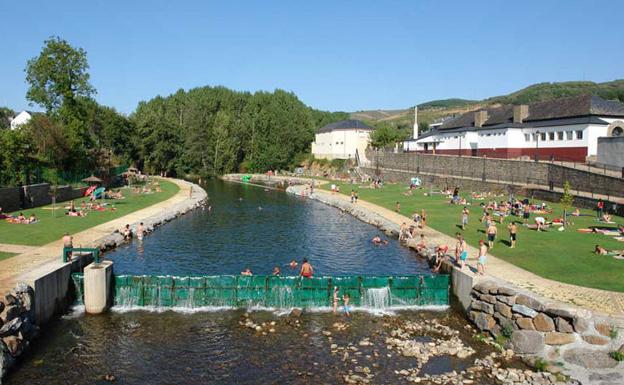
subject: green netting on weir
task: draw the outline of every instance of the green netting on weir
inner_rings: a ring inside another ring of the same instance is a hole
[[[333,288],[338,286],[340,295],[348,294],[352,305],[356,307],[385,308],[412,306],[449,305],[449,275],[386,276],[350,276],[305,278],[299,277],[253,276],[190,276],[186,277],[164,276],[144,276],[114,275],[114,305],[128,307],[138,306],[195,308],[208,307],[251,307],[256,306],[285,309],[294,307],[311,308],[332,306]],[[77,303],[82,303],[82,274],[73,274],[72,278],[76,288]]]

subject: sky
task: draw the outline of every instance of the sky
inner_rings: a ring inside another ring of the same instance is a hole
[[[0,0],[0,104],[18,110],[39,108],[28,105],[24,69],[28,60],[38,55],[45,39],[56,35],[87,52],[92,85],[97,89],[96,101],[130,114],[140,101],[171,94],[179,89],[221,85],[232,89],[250,91],[282,89],[293,92],[306,104],[317,109],[339,111],[405,108],[426,101],[453,97],[479,99],[511,92],[534,83],[575,80],[608,81],[624,77],[624,35],[617,15],[624,15],[624,1],[529,0],[525,1],[367,1],[296,1],[216,1],[152,0],[30,1]]]

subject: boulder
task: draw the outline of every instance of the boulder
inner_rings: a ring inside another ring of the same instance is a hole
[[[497,303],[494,308],[496,312],[506,318],[511,319],[512,315],[512,308],[509,306],[505,304],[501,303]]]
[[[293,308],[289,314],[290,316],[298,318],[301,317],[302,313],[302,310],[298,308]]]
[[[2,338],[13,335],[17,334],[22,325],[22,319],[19,317],[17,317],[9,321],[3,325],[0,329],[0,338]]]
[[[552,332],[547,332],[544,336],[544,342],[549,345],[564,345],[572,343],[576,340],[576,335],[568,333]]]
[[[595,345],[605,345],[609,343],[609,339],[605,337],[597,335],[583,335],[582,337],[584,341],[590,344]]]
[[[534,310],[524,305],[515,303],[512,307],[512,311],[514,312],[530,318],[534,318],[538,313]]]
[[[496,297],[499,302],[507,304],[507,305],[511,306],[515,304],[516,296],[509,296],[499,295]]]
[[[569,333],[573,333],[574,329],[572,325],[565,319],[561,317],[557,317],[555,320],[556,330],[560,332]]]
[[[546,305],[545,312],[552,316],[566,317],[570,319],[574,317],[577,313],[576,309],[571,307],[567,307],[560,303],[550,303]]]
[[[532,297],[530,297],[524,294],[519,294],[516,298],[515,303],[521,305],[523,305],[537,311],[543,311],[545,308],[544,304],[538,300]]]
[[[483,331],[486,330],[491,330],[496,324],[496,322],[494,318],[490,315],[485,313],[476,313],[474,316],[474,320],[473,320],[475,324],[479,329]],[[474,313],[476,312],[471,312]]]
[[[496,297],[492,295],[487,294],[483,294],[479,296],[479,299],[490,304],[495,304],[497,301]]]
[[[499,286],[497,290],[497,294],[502,295],[508,296],[512,296],[516,295],[517,291],[514,289],[510,287],[504,286]]]
[[[473,287],[473,289],[482,294],[496,294],[497,290],[498,290],[494,282],[490,281],[486,281],[478,283]]]
[[[590,320],[589,318],[577,315],[573,319],[573,324],[574,330],[578,333],[582,333],[588,330],[590,324]]]
[[[526,330],[535,330],[532,319],[530,318],[519,318],[516,320],[516,324],[517,324],[519,328]]]
[[[624,353],[624,344],[620,346],[618,350],[618,352],[622,353],[623,355]]]
[[[555,330],[555,326],[554,322],[550,317],[543,313],[539,313],[536,317],[533,318],[533,322],[534,326],[537,331],[547,332],[551,332]]]
[[[471,303],[471,309],[474,310],[485,312],[489,314],[493,314],[494,312],[494,308],[492,305],[482,301],[473,300]]]
[[[601,351],[589,348],[578,348],[566,350],[563,356],[565,361],[571,364],[578,365],[588,369],[600,369],[613,368],[617,366],[618,362],[610,357],[606,351]]]
[[[511,346],[515,353],[522,354],[535,354],[539,353],[543,350],[544,346],[544,337],[540,332],[528,330],[517,330],[512,333],[510,342]]]

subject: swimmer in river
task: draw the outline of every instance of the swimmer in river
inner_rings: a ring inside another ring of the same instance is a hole
[[[296,269],[298,265],[298,263],[294,260],[292,260],[289,265],[291,269]]]
[[[273,270],[273,271],[272,275],[275,276],[280,276],[281,274],[281,270],[279,266],[275,266]]]
[[[145,232],[144,226],[143,222],[140,222],[139,227],[138,225],[136,232],[138,241],[139,240],[143,240],[143,239]]]
[[[308,262],[307,258],[304,258],[301,267],[300,276],[304,277],[305,278],[311,278],[313,274],[313,269],[312,265]]]
[[[244,269],[240,274],[244,276],[252,276],[253,274],[250,268],[248,266],[246,269],[245,267],[245,271]]]
[[[387,240],[383,240],[380,238],[382,237],[376,236],[372,238],[371,242],[375,245],[387,245],[388,243],[388,241]]]
[[[339,293],[339,288],[335,286],[333,292],[333,313],[336,314],[338,306],[340,300]]]

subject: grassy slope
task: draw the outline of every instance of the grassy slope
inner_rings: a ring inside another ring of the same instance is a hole
[[[498,224],[499,236],[491,253],[500,258],[546,278],[577,285],[615,291],[624,292],[624,261],[615,259],[609,256],[598,256],[592,253],[595,243],[610,249],[624,249],[624,242],[619,242],[608,236],[597,234],[581,234],[576,229],[598,224],[593,216],[574,218],[575,225],[562,232],[551,229],[540,233],[520,226],[517,247],[511,250],[506,243],[509,238],[506,226],[512,220],[521,220],[517,217],[508,217],[503,226]],[[391,184],[379,190],[361,189],[356,185],[341,184],[341,191],[349,195],[352,188],[358,189],[360,198],[393,210],[397,201],[401,202],[401,212],[408,217],[416,210],[424,208],[427,212],[427,224],[436,230],[452,236],[459,231],[460,215],[462,207],[448,204],[448,199],[440,195],[424,196],[425,190],[419,190],[412,196],[401,195],[406,189],[405,185]],[[481,201],[475,201],[470,207],[471,212],[470,221],[464,234],[469,244],[477,247],[479,239],[486,239],[485,234],[479,231],[485,227],[479,221],[482,211],[478,206]],[[559,204],[554,204],[555,213],[563,213]],[[619,224],[624,222],[623,218],[617,216],[616,220]],[[582,210],[583,213],[593,214],[587,210]],[[546,217],[554,218],[553,214]]]
[[[19,224],[12,224],[5,221],[0,221],[0,237],[2,243],[17,244],[33,246],[40,246],[61,238],[65,232],[73,234],[112,220],[170,198],[178,192],[179,188],[176,184],[166,181],[160,181],[162,191],[159,193],[134,195],[128,188],[122,190],[126,198],[122,200],[106,201],[110,204],[114,204],[117,210],[104,212],[92,211],[85,217],[71,217],[64,215],[65,211],[61,206],[66,206],[67,202],[58,205],[55,216],[49,206],[22,211],[27,218],[32,212],[39,218],[39,222],[27,225]],[[75,203],[78,208],[82,200],[76,200]]]

